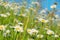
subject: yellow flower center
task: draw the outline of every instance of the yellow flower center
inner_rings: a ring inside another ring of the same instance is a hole
[[[3,26],[0,26],[0,30],[4,29],[3,28]]]
[[[16,30],[20,30],[20,28],[16,28]]]
[[[49,33],[52,34],[52,32]]]
[[[41,19],[41,22],[45,22],[44,18],[42,21]]]
[[[26,30],[29,32],[31,32],[31,30]]]

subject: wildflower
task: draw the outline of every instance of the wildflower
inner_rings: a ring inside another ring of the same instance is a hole
[[[3,5],[4,6],[8,4],[7,2],[3,2],[2,6]]]
[[[27,29],[27,31],[29,34],[33,34],[31,32],[31,29]]]
[[[21,27],[18,25],[17,25],[14,27],[14,31],[19,32],[23,32],[23,27]]]
[[[58,38],[59,36],[60,35],[56,35],[55,33],[54,37]]]
[[[1,17],[7,17],[7,15],[5,14],[0,14]]]
[[[41,35],[37,35],[38,38],[43,38],[45,36]]]
[[[14,10],[13,6],[12,8],[11,6],[10,9]]]
[[[48,28],[44,28],[46,30],[50,30]]]
[[[19,22],[18,21],[18,25],[23,25],[23,23]]]
[[[24,10],[27,12],[29,12],[29,10],[27,9]]]
[[[47,34],[50,35],[54,34],[55,33],[51,30],[47,30]]]
[[[6,30],[7,35],[9,32],[10,34],[10,30]]]
[[[46,10],[43,10],[39,13],[46,13]]]
[[[56,8],[56,5],[52,5],[51,8]]]
[[[10,16],[10,13],[8,12],[5,14],[8,16]]]
[[[54,16],[57,18],[59,18],[59,16],[57,15]]]
[[[49,21],[41,18],[38,20],[41,21],[43,23],[47,23]]]
[[[40,5],[39,2],[32,2],[32,4],[37,4],[39,6]]]
[[[38,32],[38,30],[34,29],[27,29],[27,32],[31,35],[37,34]]]
[[[0,25],[0,30],[5,30],[6,26],[2,25]]]
[[[11,7],[10,3],[6,3],[4,4],[3,4],[5,8]]]
[[[9,36],[10,36],[9,32],[10,34],[10,30],[6,30],[5,34],[4,32],[3,35],[4,37]]]

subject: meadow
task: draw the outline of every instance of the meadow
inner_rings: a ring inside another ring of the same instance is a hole
[[[13,2],[15,3],[12,3],[0,1],[0,40],[60,40],[60,17],[59,19],[60,16],[55,13],[57,10],[56,11],[57,3],[55,3],[49,7],[53,10],[48,10],[47,8],[45,9],[41,9],[41,7],[39,3],[37,2],[32,2],[30,6],[29,7],[25,7],[27,6],[27,3],[25,2],[23,2],[23,5],[21,5],[17,3]]]

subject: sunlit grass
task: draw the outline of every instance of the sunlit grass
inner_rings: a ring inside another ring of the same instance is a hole
[[[59,16],[55,14],[56,7],[57,5],[55,4],[51,6],[52,10],[50,11],[49,10],[46,10],[46,9],[40,10],[40,6],[38,2],[32,2],[32,5],[30,5],[32,7],[26,8],[27,5],[26,4],[23,4],[23,5],[19,5],[17,3],[12,3],[11,4],[7,2],[3,2],[1,1],[1,4],[0,4],[0,40],[60,40],[60,19]],[[40,11],[40,12],[39,12]]]

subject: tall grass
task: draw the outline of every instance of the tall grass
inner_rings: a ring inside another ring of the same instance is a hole
[[[28,5],[24,3],[23,5],[20,5],[16,3],[12,3],[6,2],[1,1],[0,6],[0,40],[60,40],[60,21],[58,20],[60,20],[59,16],[55,14],[56,10],[55,12],[56,8],[57,5],[56,4],[52,5],[51,8],[52,10],[51,11],[44,9],[41,10],[40,5],[38,2],[32,2],[32,4],[27,8],[26,6]]]

